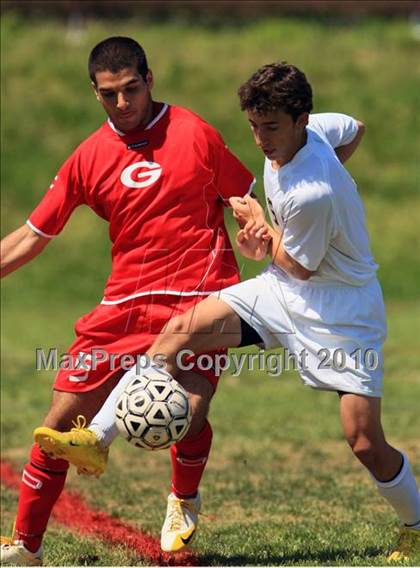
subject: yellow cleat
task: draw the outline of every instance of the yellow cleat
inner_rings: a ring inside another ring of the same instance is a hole
[[[13,539],[1,536],[1,541],[0,549],[1,565],[4,566],[42,566],[42,545],[36,553],[29,551],[20,540],[11,540]]]
[[[198,522],[198,516],[201,504],[199,493],[195,498],[189,499],[179,499],[173,494],[169,494],[168,501],[167,512],[161,534],[161,547],[163,551],[172,552],[177,552],[183,549],[191,543],[195,535]]]
[[[53,458],[66,460],[77,467],[78,474],[93,475],[98,477],[105,471],[108,457],[108,448],[103,448],[100,444],[94,432],[86,428],[86,420],[84,416],[79,415],[74,423],[74,427],[68,432],[62,432],[46,427],[39,427],[34,430],[34,437],[35,441],[46,454]]]
[[[415,556],[420,556],[420,529],[412,529],[405,527],[401,529],[401,530],[398,542],[394,551],[388,556],[387,561],[391,563],[396,562],[408,561]]]

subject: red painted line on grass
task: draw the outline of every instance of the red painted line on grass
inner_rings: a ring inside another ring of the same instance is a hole
[[[135,551],[141,557],[155,565],[194,566],[199,565],[198,559],[192,552],[184,552],[173,555],[161,551],[159,539],[140,531],[130,525],[112,517],[101,511],[91,509],[82,497],[73,491],[64,491],[55,506],[52,515],[55,521],[76,532],[86,535],[90,534],[110,544],[124,545]],[[0,461],[1,482],[10,489],[18,489],[20,484],[20,476],[14,469],[11,464],[5,461]]]

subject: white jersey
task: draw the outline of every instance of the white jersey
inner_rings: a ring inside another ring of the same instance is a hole
[[[283,235],[283,245],[288,254],[307,269],[316,272],[311,278],[310,282],[340,282],[350,285],[361,286],[373,278],[378,267],[371,254],[363,206],[355,182],[336,156],[333,148],[350,143],[357,133],[357,122],[349,116],[336,113],[311,114],[307,130],[307,143],[298,151],[290,162],[277,170],[273,169],[270,159],[265,158],[264,185],[268,207],[273,224]]]
[[[363,207],[354,182],[336,156],[333,148],[350,143],[357,132],[357,122],[346,115],[329,113],[310,116],[307,143],[288,164],[277,170],[273,169],[270,161],[266,159],[264,177],[266,196],[273,222],[283,234],[283,243],[288,253],[302,265],[316,273],[307,280],[297,280],[272,263],[258,276],[223,290],[217,295],[258,333],[265,348],[270,349],[281,345],[299,359],[299,373],[304,384],[316,388],[379,397],[382,393],[383,364],[382,347],[386,334],[385,312],[381,289],[375,274],[377,268],[370,251]]]

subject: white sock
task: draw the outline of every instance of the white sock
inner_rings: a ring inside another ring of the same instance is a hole
[[[101,408],[93,418],[88,427],[89,430],[93,431],[98,439],[100,444],[104,447],[110,446],[113,441],[117,436],[119,432],[116,425],[115,414],[115,409],[116,403],[120,395],[126,386],[133,380],[135,376],[141,374],[146,368],[134,366],[122,376],[119,382],[111,392]]]
[[[387,482],[382,482],[373,478],[382,497],[386,499],[394,509],[404,525],[420,530],[420,496],[416,481],[410,467],[408,459],[406,455],[400,452],[403,458],[403,464],[401,470],[395,478]]]

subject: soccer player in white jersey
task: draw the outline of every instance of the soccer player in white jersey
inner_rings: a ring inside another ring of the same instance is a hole
[[[186,346],[197,354],[205,351],[256,343],[268,348],[282,346],[299,355],[302,362],[299,372],[303,383],[316,389],[335,391],[339,394],[339,407],[344,435],[354,454],[367,469],[380,494],[389,502],[401,520],[402,530],[399,545],[388,559],[400,560],[419,548],[420,526],[420,499],[418,489],[406,455],[388,444],[383,433],[380,417],[383,370],[382,346],[386,335],[384,304],[369,243],[363,206],[354,181],[342,164],[356,150],[364,130],[363,124],[345,115],[331,113],[310,115],[312,108],[312,90],[304,74],[294,66],[282,62],[263,66],[239,89],[241,108],[246,112],[256,143],[265,155],[264,184],[272,225],[267,224],[262,207],[251,197],[234,197],[230,201],[240,226],[237,236],[238,249],[246,257],[259,261],[269,255],[273,261],[259,276],[232,286],[206,299],[191,310],[172,319],[148,352],[151,358],[158,353],[166,354],[166,369],[177,377],[177,354]],[[112,395],[107,410],[95,420],[95,433],[101,425],[105,432],[114,419]],[[128,374],[121,383],[132,380]]]
[[[76,339],[67,351],[75,363],[71,369],[60,369],[55,380],[52,404],[44,423],[44,429],[68,430],[79,414],[90,421],[123,374],[122,357],[144,353],[165,324],[173,315],[187,310],[212,292],[239,281],[239,272],[224,224],[224,211],[229,198],[237,194],[246,195],[254,181],[253,176],[229,150],[216,130],[190,110],[152,100],[153,76],[141,46],[131,38],[115,37],[99,42],[89,56],[89,72],[95,96],[108,116],[108,120],[76,149],[59,170],[43,198],[24,225],[3,239],[1,259],[2,276],[11,273],[39,254],[52,239],[60,233],[75,208],[84,204],[109,223],[112,246],[112,269],[101,304],[76,322]],[[162,537],[163,547],[173,551],[183,547],[194,537],[194,527],[180,532],[184,516],[197,515],[200,504],[198,489],[211,447],[212,430],[207,418],[208,408],[219,379],[214,370],[204,371],[196,367],[178,379],[189,392],[193,416],[187,436],[171,448],[172,481],[167,510],[167,521]],[[23,471],[14,535],[1,544],[1,564],[29,565],[42,563],[42,539],[53,507],[63,489],[69,464],[67,459],[53,459],[35,443]],[[90,446],[96,445],[97,439],[83,428],[80,421],[70,436],[71,460],[81,469],[77,442],[80,437]],[[100,474],[105,467],[107,452],[100,447],[84,468],[87,472]],[[90,364],[94,349],[99,349],[110,355]]]

